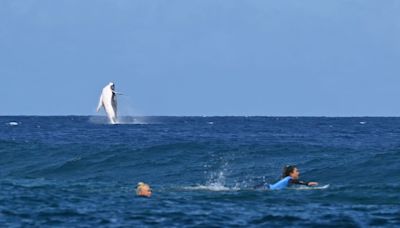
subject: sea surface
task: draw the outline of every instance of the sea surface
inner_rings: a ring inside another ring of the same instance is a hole
[[[400,118],[246,117],[124,117],[119,125],[109,125],[103,117],[91,116],[40,117],[32,116],[11,117],[3,116],[0,120],[0,227],[7,227],[173,227],[296,226],[369,227],[373,226],[400,227]],[[290,189],[275,191],[253,189],[256,185],[266,182],[270,183],[279,180],[283,165],[296,164],[300,170],[301,179],[330,185],[328,189]],[[135,187],[138,181],[149,183],[154,191],[151,198],[135,197]]]

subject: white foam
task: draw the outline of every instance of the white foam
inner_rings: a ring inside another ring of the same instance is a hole
[[[148,124],[145,119],[144,117],[139,117],[125,116],[121,116],[123,117],[119,117],[117,121],[117,124],[135,124],[139,125],[144,124]]]
[[[149,124],[146,120],[146,118],[144,117],[137,117],[127,116],[117,117],[117,122],[114,124],[112,125],[138,125]],[[111,124],[107,118],[106,117],[98,116],[90,116],[89,118],[89,122],[95,124]]]
[[[6,125],[13,126],[17,126],[20,124],[17,122],[11,121],[13,122],[10,122]]]
[[[236,185],[234,187],[230,187],[226,186],[225,181],[225,175],[224,171],[227,169],[225,168],[224,167],[223,171],[213,172],[209,179],[209,180],[205,185],[201,185],[186,187],[184,187],[184,189],[189,190],[194,190],[213,191],[237,191],[241,189]],[[225,163],[224,166],[227,166],[227,163]]]
[[[89,122],[95,124],[109,124],[109,122],[107,118],[102,116],[90,116],[89,118]]]
[[[218,183],[213,183],[211,184],[205,185],[201,185],[185,187],[182,189],[189,190],[193,190],[210,191],[237,191],[241,189],[234,187],[231,188],[223,185],[222,185]]]

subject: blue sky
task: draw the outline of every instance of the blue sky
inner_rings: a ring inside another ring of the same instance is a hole
[[[0,115],[94,115],[101,88],[110,81],[114,81],[118,90],[127,94],[120,97],[120,111],[126,115],[245,115],[324,116],[400,116],[400,3],[396,0],[336,0],[332,1],[310,0],[299,1],[235,0],[139,0],[1,0],[0,5],[0,77],[2,84],[0,95],[2,99]]]

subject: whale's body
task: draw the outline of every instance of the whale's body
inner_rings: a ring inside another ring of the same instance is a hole
[[[97,109],[97,113],[99,111],[101,107],[104,107],[106,113],[111,124],[116,124],[117,122],[117,103],[116,92],[114,91],[115,87],[114,88],[114,83],[110,83],[104,87],[102,91]]]

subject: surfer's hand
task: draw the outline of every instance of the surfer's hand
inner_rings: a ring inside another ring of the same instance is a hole
[[[309,181],[308,186],[314,186],[318,185],[318,182],[310,182]]]

